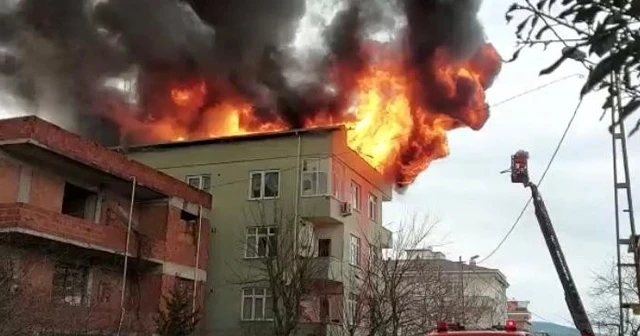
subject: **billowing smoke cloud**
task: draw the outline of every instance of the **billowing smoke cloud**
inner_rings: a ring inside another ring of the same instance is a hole
[[[464,112],[464,106],[469,104],[468,100],[474,97],[475,84],[471,79],[458,81],[456,90],[459,94],[452,96],[448,93],[448,85],[440,82],[441,76],[436,75],[438,61],[437,57],[445,53],[448,59],[466,60],[473,56],[484,41],[484,35],[482,27],[477,17],[481,2],[477,0],[442,0],[438,1],[404,0],[404,6],[408,24],[407,34],[410,61],[417,71],[421,85],[417,87],[421,91],[418,95],[424,99],[424,104],[444,113],[450,114],[457,118],[464,118],[459,112]],[[482,126],[468,121],[464,123],[476,129]]]
[[[280,117],[293,127],[301,127],[303,119],[316,111],[339,111],[349,100],[344,94],[353,85],[354,73],[367,64],[373,55],[362,48],[362,41],[374,31],[378,32],[397,27],[400,21],[406,21],[402,47],[409,50],[407,62],[416,71],[420,84],[417,89],[431,92],[423,95],[424,103],[446,113],[455,114],[459,105],[464,103],[465,95],[446,98],[446,85],[437,82],[430,66],[440,51],[463,61],[475,52],[484,39],[481,27],[476,18],[480,0],[358,0],[335,0],[334,8],[342,8],[324,30],[323,43],[312,60],[296,58],[291,45],[307,8],[304,0],[15,0],[14,5],[0,13],[0,28],[0,42],[11,56],[1,58],[0,71],[14,80],[13,94],[25,98],[30,112],[50,116],[65,126],[104,142],[118,141],[118,127],[122,126],[122,111],[116,111],[125,99],[104,86],[104,82],[134,68],[140,71],[140,107],[127,109],[128,117],[139,120],[151,119],[162,115],[166,104],[156,96],[178,79],[199,77],[206,81],[208,88],[203,106],[211,104],[230,94],[238,94],[252,101],[257,114],[264,122]],[[337,63],[349,69],[330,82],[326,73]],[[199,114],[195,113],[178,120],[187,128],[197,128]]]

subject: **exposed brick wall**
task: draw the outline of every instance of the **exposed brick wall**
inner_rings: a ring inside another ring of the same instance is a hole
[[[163,296],[170,297],[170,295],[179,283],[184,286],[188,286],[187,291],[191,296],[193,293],[193,281],[185,279],[173,277],[174,276],[162,275],[162,284],[161,288]],[[203,282],[199,281],[197,285],[196,294],[196,308],[201,312],[199,313],[204,314],[204,310],[205,287]]]
[[[138,230],[143,234],[151,238],[163,240],[166,238],[167,229],[167,225],[158,225],[158,223],[168,223],[168,212],[169,210],[167,205],[163,203],[155,203],[153,204],[146,204],[140,205],[138,209],[140,220]]]
[[[61,213],[64,188],[67,178],[50,173],[43,167],[31,167],[29,202],[17,203],[18,186],[20,175],[20,164],[0,159],[0,229],[17,231],[30,230],[27,234],[45,239],[78,243],[89,250],[104,250],[122,253],[125,249],[130,199],[113,190],[100,188],[99,223],[92,218],[78,218]],[[46,146],[51,150],[122,178],[137,177],[139,182],[168,196],[175,196],[200,205],[207,209],[211,208],[211,196],[189,187],[184,183],[135,162],[131,162],[123,156],[82,139],[34,117],[26,117],[0,121],[0,140],[11,140],[32,139]],[[21,269],[30,272],[28,279],[36,302],[50,308],[44,310],[50,322],[55,320],[58,328],[71,328],[90,311],[92,327],[101,328],[112,326],[119,316],[122,279],[121,266],[113,268],[91,262],[90,299],[91,307],[50,307],[54,266],[59,256],[45,254],[44,249],[34,248],[21,254]],[[134,209],[133,228],[129,249],[131,255],[194,268],[197,242],[185,232],[185,226],[180,217],[181,210],[167,202],[136,204]],[[137,263],[132,259],[127,298],[127,308],[137,310],[124,324],[133,323],[138,330],[150,330],[153,326],[152,317],[160,307],[163,295],[168,295],[175,284],[175,276],[162,274],[160,263],[139,273],[135,269]],[[204,269],[207,264],[209,235],[209,222],[203,218],[200,244],[199,268]],[[205,284],[199,280],[197,300],[199,306],[203,307]],[[110,299],[103,301],[104,288],[108,288]],[[82,261],[84,256],[72,256],[71,261]],[[98,190],[98,184],[85,186]],[[197,225],[192,233],[197,234]],[[68,176],[70,182],[74,176]]]
[[[5,203],[0,205],[0,229],[18,229],[35,231],[37,234],[54,236],[64,240],[70,240],[81,243],[97,246],[121,253],[125,250],[126,234],[126,225],[120,225],[116,226],[112,225],[97,224],[90,221],[65,215],[35,207],[29,204],[17,203]],[[131,255],[137,256],[140,250],[143,258],[153,258],[191,267],[195,266],[196,243],[192,242],[187,243],[179,241],[178,236],[181,225],[178,208],[170,208],[168,222],[156,222],[155,225],[161,229],[165,224],[169,227],[166,237],[162,239],[136,231],[132,236],[129,249]],[[199,263],[201,269],[206,267],[208,255],[208,222],[203,219]],[[143,244],[139,250],[138,243]]]
[[[116,251],[123,252],[126,240],[126,229],[103,225],[97,225],[86,220],[81,219],[34,207],[28,204],[16,203],[10,204],[0,204],[0,228],[5,229],[23,229],[32,230],[41,234],[50,235],[63,239],[76,241],[81,243],[90,244]],[[132,242],[131,252],[136,252],[135,242]]]
[[[0,158],[0,203],[11,202],[15,202],[17,199],[19,180],[20,174],[20,170],[19,166],[8,161],[4,159]]]
[[[83,262],[82,256],[48,255],[33,251],[18,250],[14,249],[13,254],[18,254],[19,263],[18,278],[24,291],[25,301],[30,302],[31,307],[26,307],[34,316],[34,322],[46,326],[52,324],[57,328],[69,331],[83,329],[107,331],[113,330],[117,326],[119,319],[122,282],[122,276],[121,269],[95,266],[84,260],[85,265],[89,267],[89,279],[87,283],[87,303],[79,306],[72,306],[53,302],[51,298],[53,274],[56,263],[61,262]],[[161,301],[162,275],[148,274],[136,281],[132,276],[127,281],[127,293],[125,297],[125,306],[128,312],[125,324],[125,329],[148,331],[153,329],[153,317],[158,311]],[[26,295],[33,296],[27,299]]]
[[[118,177],[128,180],[134,175],[140,184],[166,195],[179,197],[191,202],[201,205],[207,209],[211,209],[211,195],[193,188],[163,173],[142,164],[136,161],[130,160],[122,154],[108,149],[45,121],[34,116],[7,119],[0,121],[0,141],[31,139],[62,155]]]
[[[187,231],[186,223],[180,219],[180,209],[171,207],[168,212],[166,237],[166,260],[183,265],[195,266],[195,256],[197,248],[197,241],[196,239],[198,231],[198,223],[191,224],[191,231]],[[200,239],[200,255],[199,260],[200,268],[205,269],[208,255],[209,229],[209,224],[207,220],[202,218],[202,227]]]
[[[41,170],[31,170],[31,183],[29,199],[29,204],[47,210],[57,212],[61,212],[65,184],[65,180],[60,177],[45,172]]]

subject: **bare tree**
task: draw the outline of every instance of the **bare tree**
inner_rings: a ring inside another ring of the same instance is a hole
[[[310,318],[301,306],[312,290],[313,280],[323,266],[317,257],[317,251],[312,225],[301,220],[292,212],[275,202],[260,202],[246,211],[250,225],[246,230],[250,230],[244,242],[245,256],[253,260],[248,261],[249,266],[245,274],[240,274],[240,283],[246,286],[256,286],[267,290],[264,312],[264,316],[260,316],[261,320],[269,321],[274,335],[281,336],[288,336],[295,333],[301,321]],[[258,328],[261,335],[265,334],[264,326]],[[242,290],[256,290],[246,288]],[[256,325],[247,327],[251,329]]]
[[[634,302],[638,297],[638,293],[635,269],[631,268],[621,268],[622,275],[620,285],[618,281],[617,267],[613,261],[607,267],[605,272],[595,274],[590,292],[590,297],[593,303],[593,308],[590,315],[594,325],[602,335],[618,335],[619,315],[619,288],[621,288],[624,302]],[[623,327],[623,333],[635,335],[640,331],[640,321],[631,314],[627,314]]]
[[[409,264],[410,269],[405,275],[405,281],[409,284],[411,291],[411,297],[407,299],[410,304],[402,324],[406,335],[423,335],[433,330],[438,321],[459,322],[469,328],[488,327],[495,321],[503,306],[503,302],[498,302],[492,297],[486,295],[484,288],[492,285],[482,278],[481,274],[466,275],[449,269],[452,261],[433,259],[409,259],[404,261]]]
[[[482,324],[484,320],[492,320],[500,311],[502,304],[489,297],[477,288],[477,284],[470,281],[460,281],[458,273],[442,268],[442,264],[432,260],[410,258],[406,251],[423,248],[430,239],[437,223],[429,218],[420,218],[413,216],[402,222],[399,230],[395,231],[392,247],[379,254],[374,253],[370,256],[368,265],[363,265],[351,280],[351,288],[357,288],[346,311],[343,328],[334,334],[343,335],[397,336],[402,335],[424,335],[432,331],[438,321],[462,321],[471,326]],[[380,237],[374,237],[371,246],[379,246]]]
[[[346,277],[349,281],[353,293],[348,293],[347,304],[343,326],[337,333],[343,335],[368,335],[391,336],[404,335],[407,320],[414,303],[413,289],[411,282],[406,281],[411,271],[411,264],[403,257],[407,249],[415,249],[420,247],[427,241],[437,223],[427,218],[422,219],[414,216],[401,222],[399,230],[393,233],[392,247],[383,251],[380,247],[385,237],[370,234],[364,236],[369,238],[367,242],[370,247],[367,260],[358,270]]]

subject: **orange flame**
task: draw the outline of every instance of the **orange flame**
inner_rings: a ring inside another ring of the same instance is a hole
[[[425,66],[433,67],[446,96],[457,97],[461,81],[465,82],[466,87],[471,87],[470,97],[459,110],[460,115],[445,114],[446,111],[428,110],[417,101],[414,74],[403,66],[402,62],[387,61],[372,63],[355,76],[354,103],[346,108],[336,121],[335,113],[315,113],[313,119],[305,120],[305,127],[336,125],[346,125],[348,145],[376,169],[401,185],[411,184],[420,172],[424,171],[433,160],[447,156],[449,152],[446,133],[455,128],[466,125],[476,130],[482,128],[488,117],[484,92],[500,69],[500,58],[491,44],[486,44],[466,65],[448,64],[444,53],[435,59],[442,60]],[[252,104],[239,96],[233,96],[217,104],[206,108],[199,119],[198,134],[181,129],[169,117],[155,122],[155,131],[166,140],[179,141],[190,138],[217,137],[260,132],[285,130],[289,126],[281,120],[265,123],[256,116]],[[197,109],[203,106],[207,88],[203,80],[191,85],[175,85],[170,92],[170,98],[180,111]]]

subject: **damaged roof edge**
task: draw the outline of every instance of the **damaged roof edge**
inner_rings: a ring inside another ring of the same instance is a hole
[[[145,144],[139,145],[127,146],[126,149],[120,146],[111,148],[112,150],[133,152],[140,151],[145,151],[163,148],[174,148],[198,145],[205,145],[219,143],[246,141],[252,141],[271,138],[286,137],[301,134],[306,134],[330,132],[346,128],[342,125],[330,126],[310,128],[300,129],[293,129],[281,131],[263,132],[259,132],[244,134],[210,138],[195,140],[179,141]]]
[[[29,141],[58,154],[124,180],[129,180],[135,177],[138,183],[163,195],[179,197],[187,202],[198,204],[209,210],[212,206],[212,198],[210,194],[191,187],[187,184],[168,175],[127,157],[71,132],[65,130],[36,116],[27,116],[0,120],[0,142],[9,143],[19,141]]]

